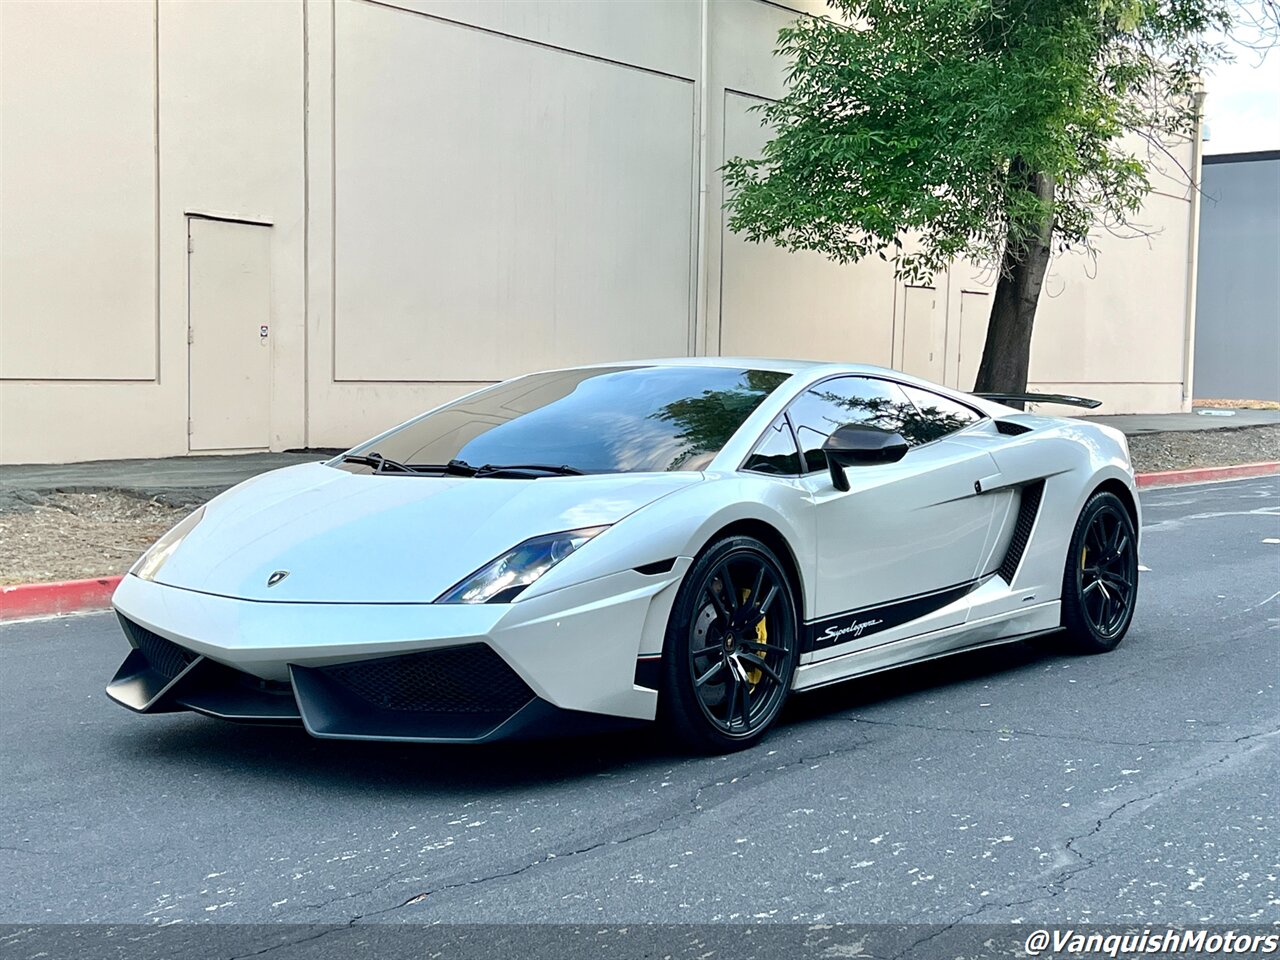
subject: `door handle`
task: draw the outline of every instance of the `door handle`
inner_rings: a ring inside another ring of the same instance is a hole
[[[979,495],[994,491],[1005,485],[1003,482],[1003,475],[998,473],[974,481],[974,492]]]

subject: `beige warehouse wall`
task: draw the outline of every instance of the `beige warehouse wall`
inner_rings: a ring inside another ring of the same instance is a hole
[[[623,357],[689,354],[696,320],[699,13],[698,3],[423,2],[376,5],[352,1],[308,4],[310,115],[309,443],[343,445],[480,384],[542,367]]]
[[[883,322],[893,316],[894,287],[891,268],[879,259],[841,267],[810,251],[792,254],[771,245],[751,243],[728,230],[727,217],[720,215],[719,238],[723,248],[719,289],[718,353],[729,354],[856,358],[861,362],[892,365],[893,324]],[[768,136],[750,107],[764,101],[726,90],[723,102],[725,157],[757,154]]]
[[[1149,164],[1153,191],[1131,229],[1096,233],[1096,257],[1082,253],[1059,255],[1051,266],[1040,305],[1033,343],[1030,388],[1081,393],[1104,400],[1103,412],[1169,411],[1183,408],[1189,236],[1194,215],[1185,170],[1195,169],[1191,143],[1184,142],[1153,148],[1137,138],[1126,145]],[[751,244],[727,231],[718,177],[709,182],[708,233],[710,261],[723,264],[717,277],[713,266],[708,296],[706,352],[798,356],[912,367],[904,361],[904,287],[878,259],[844,267],[812,254],[789,254],[767,245]],[[777,30],[794,15],[772,4],[711,3],[709,153],[720,161],[736,155],[754,156],[768,138],[751,106],[782,95],[784,65],[771,55]],[[990,267],[960,262],[928,283],[937,302],[938,341],[945,345],[942,381],[969,390],[981,357],[995,275]]]
[[[17,1],[0,4],[0,168],[3,172],[3,222],[0,235],[0,377],[39,380],[154,380],[157,366],[157,181],[155,108],[156,36],[155,11],[151,4],[43,3]]]
[[[825,4],[711,3],[708,7],[708,199],[706,216],[708,275],[704,350],[709,353],[792,356],[825,359],[850,359],[887,365],[892,363],[894,287],[891,269],[880,260],[842,267],[812,253],[791,254],[770,245],[750,243],[728,229],[719,167],[732,156],[755,156],[769,137],[754,107],[783,95],[785,63],[773,54],[777,33],[800,12],[827,13]]]
[[[1153,189],[1129,227],[1098,228],[1093,238],[1094,252],[1077,251],[1056,255],[1050,266],[1039,305],[1033,339],[1029,388],[1079,394],[1104,400],[1103,412],[1161,412],[1190,408],[1184,380],[1187,362],[1189,310],[1188,285],[1193,282],[1192,226],[1196,213],[1184,171],[1195,168],[1193,145],[1184,140],[1155,147],[1135,138],[1125,145],[1146,163]],[[963,354],[953,385],[971,390],[986,331],[985,316],[952,332],[958,339],[952,361]],[[954,266],[948,276],[952,299],[949,320],[957,324],[956,290],[990,292],[996,279],[990,269],[967,264]]]
[[[485,382],[550,365],[656,354],[747,353],[903,362],[905,290],[881,262],[845,266],[748,243],[726,230],[719,167],[728,156],[757,151],[767,135],[749,107],[783,92],[783,65],[772,53],[778,27],[821,2],[619,0],[607,4],[549,0],[453,0],[103,3],[0,3],[4,61],[0,462],[182,454],[188,451],[187,222],[194,215],[243,220],[270,229],[271,448],[345,445]],[[1054,264],[1036,337],[1032,373],[1037,383],[1101,396],[1112,410],[1171,410],[1181,402],[1190,200],[1175,178],[1165,178],[1146,212],[1156,231],[1143,241],[1101,239],[1098,263],[1064,256]],[[958,264],[933,283],[946,382],[967,388],[981,346],[991,275]]]
[[[344,381],[425,381],[501,379],[537,366],[686,353],[689,346],[693,152],[693,82],[516,40],[384,6],[340,3],[335,24],[335,378]]]
[[[84,4],[0,2],[4,65],[2,204],[0,208],[0,370],[0,462],[54,462],[130,456],[176,455],[187,452],[187,216],[202,214],[272,223],[274,350],[273,448],[301,445],[303,434],[303,131],[302,5],[245,1],[140,3],[103,0]]]
[[[237,0],[165,2],[161,4],[161,189],[164,237],[162,267],[169,282],[163,288],[162,313],[174,334],[167,339],[165,358],[186,404],[187,347],[185,340],[187,297],[186,218],[204,216],[270,225],[270,322],[272,349],[269,448],[280,450],[305,443],[305,289],[303,279],[305,233],[303,13],[301,3]]]
[[[622,65],[638,67],[692,81],[696,78],[700,56],[698,3],[661,0],[610,0],[606,2],[584,2],[577,0],[392,0],[387,5],[408,10],[448,23],[534,43]]]

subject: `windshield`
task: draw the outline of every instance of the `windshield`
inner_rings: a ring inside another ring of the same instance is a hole
[[[389,435],[354,448],[347,456],[377,455],[407,465],[442,465],[459,460],[473,466],[531,464],[572,467],[581,472],[630,472],[704,469],[757,406],[790,375],[779,372],[696,366],[593,368],[541,373],[497,385],[406,424]],[[366,474],[375,468],[366,463],[344,463],[342,468]]]

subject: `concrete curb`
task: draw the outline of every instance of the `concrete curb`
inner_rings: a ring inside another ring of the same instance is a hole
[[[0,587],[0,622],[109,608],[111,596],[122,577],[116,576],[93,579]],[[1280,460],[1219,467],[1210,467],[1140,474],[1135,478],[1140,488],[1161,487],[1280,474]]]
[[[0,587],[0,622],[5,621],[109,608],[111,596],[122,578],[114,576],[99,578],[59,582],[16,585]]]
[[[1226,466],[1205,467],[1140,474],[1136,475],[1137,487],[1143,488],[1181,485],[1280,474],[1280,461],[1266,461],[1255,463]]]

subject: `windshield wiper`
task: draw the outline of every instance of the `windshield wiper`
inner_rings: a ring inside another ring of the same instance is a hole
[[[419,463],[405,464],[386,457],[377,452],[372,452],[366,455],[343,455],[342,462],[356,463],[373,467],[375,473],[395,472],[418,475],[456,474],[466,476],[473,476],[478,469],[460,460],[452,460],[445,464],[431,464]]]
[[[568,465],[532,464],[486,464],[475,469],[474,476],[479,477],[490,477],[503,475],[526,476],[548,475],[559,476],[578,476],[585,475],[585,471]]]
[[[491,477],[500,476],[535,477],[542,475],[584,475],[584,471],[568,465],[524,464],[487,464],[477,467],[459,459],[453,459],[445,464],[407,464],[387,458],[375,451],[365,455],[344,455],[341,462],[351,462],[372,467],[375,474],[393,472],[414,475],[457,475],[471,477]]]
[[[349,462],[374,467],[374,473],[381,473],[391,471],[413,474],[422,472],[418,467],[407,465],[385,457],[376,452],[365,455],[346,455],[342,456],[342,462]]]

